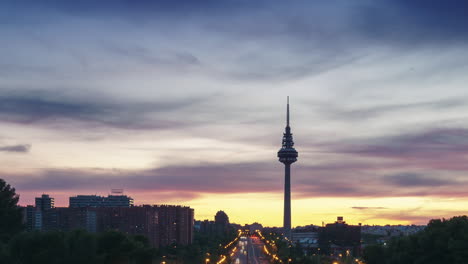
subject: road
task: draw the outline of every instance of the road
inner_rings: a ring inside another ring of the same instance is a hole
[[[233,255],[231,258],[233,264],[268,264],[266,257],[263,252],[263,248],[264,244],[259,238],[255,236],[249,237],[241,237],[238,242]]]

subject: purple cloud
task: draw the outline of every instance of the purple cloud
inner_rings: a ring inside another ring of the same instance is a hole
[[[15,92],[7,92],[0,96],[0,121],[20,124],[37,125],[45,124],[65,127],[85,125],[91,127],[95,126],[134,130],[162,129],[183,127],[190,124],[190,120],[182,121],[166,118],[165,114],[169,112],[174,112],[199,103],[208,98],[189,98],[177,100],[171,100],[167,99],[160,102],[150,102],[129,103],[119,104],[114,102],[109,98],[104,99],[96,98],[89,100],[81,99],[59,93],[45,92],[36,92],[30,91],[21,93]],[[150,119],[147,115],[152,114]]]
[[[397,163],[399,167],[442,170],[464,171],[468,169],[468,164],[465,159],[464,155],[468,153],[468,130],[460,128],[456,129],[447,128],[445,129],[436,129],[393,136],[374,138],[364,140],[325,144],[321,147],[328,149],[332,152],[376,159],[386,159]]]
[[[31,145],[27,144],[23,144],[25,145],[16,145],[4,146],[0,146],[0,152],[6,152],[23,153],[27,153],[30,151],[31,147]]]
[[[266,163],[241,163],[237,164],[202,164],[198,166],[173,166],[147,170],[89,169],[55,169],[43,170],[27,175],[23,175],[3,173],[4,177],[15,185],[19,191],[52,191],[73,193],[95,191],[106,191],[112,188],[122,188],[136,193],[145,192],[161,192],[185,194],[189,196],[205,193],[282,193],[283,183],[283,169],[280,164],[273,165]],[[336,167],[334,164],[311,166],[293,166],[292,188],[294,199],[300,199],[318,197],[384,197],[417,196],[466,197],[465,187],[468,181],[455,175],[448,174],[439,179],[432,174],[427,175],[410,172],[402,172],[394,174],[389,174],[385,172],[378,173],[370,168],[377,165],[371,161],[367,168],[362,163],[354,167],[350,162],[347,166],[337,162]]]

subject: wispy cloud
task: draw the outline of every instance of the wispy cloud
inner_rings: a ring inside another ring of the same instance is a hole
[[[353,122],[359,121],[363,122],[373,118],[382,118],[386,115],[394,115],[406,113],[410,111],[427,112],[434,112],[447,111],[463,107],[467,104],[468,99],[462,98],[449,98],[445,99],[440,99],[436,101],[429,101],[405,103],[384,104],[380,103],[373,106],[363,106],[345,107],[337,105],[323,104],[319,105],[318,111],[332,119],[337,120]]]
[[[173,69],[177,69],[178,71],[182,71],[184,67],[187,67],[200,65],[200,60],[194,55],[186,51],[172,52],[167,51],[163,52],[159,51],[157,54],[148,48],[143,46],[135,45],[124,45],[120,43],[103,44],[103,51],[111,53],[112,55],[116,55],[118,59],[127,59],[134,60],[138,63],[148,64],[152,66],[158,66],[169,67]]]
[[[163,129],[175,127],[180,127],[186,125],[190,122],[167,118],[165,114],[169,112],[173,112],[198,103],[205,99],[199,98],[189,98],[171,101],[170,99],[158,102],[122,103],[112,102],[112,98],[106,99],[82,99],[64,96],[60,94],[54,94],[51,92],[41,93],[23,91],[25,92],[8,94],[7,92],[0,96],[0,121],[22,124],[54,124],[59,125],[63,122],[73,122],[91,125],[95,125],[134,130],[143,129]]]
[[[376,159],[377,158],[392,160],[400,166],[410,168],[432,169],[441,170],[467,170],[464,154],[468,152],[468,130],[461,128],[430,128],[412,132],[401,133],[396,135],[350,140],[342,142],[328,143],[323,144],[323,148],[333,152]]]
[[[31,147],[31,145],[27,144],[23,144],[25,145],[14,145],[4,146],[0,146],[0,152],[6,152],[23,153],[27,153],[30,151]]]
[[[387,209],[389,208],[383,207],[366,207],[354,206],[356,207],[351,207],[352,209],[361,210],[378,210]]]
[[[416,173],[398,173],[398,174],[386,176],[383,180],[387,183],[399,187],[432,187],[449,185],[454,186],[460,183],[453,179],[442,178],[430,177],[426,176]]]
[[[40,189],[55,190],[68,190],[93,189],[97,186],[109,186],[114,185],[123,186],[127,189],[143,191],[148,190],[188,192],[209,193],[264,192],[272,191],[280,189],[280,183],[271,181],[259,167],[265,168],[266,164],[242,164],[222,165],[209,164],[191,167],[167,167],[149,170],[132,171],[128,170],[88,169],[56,169],[42,170],[29,175],[22,175],[15,180],[19,189],[28,190]],[[242,175],[248,175],[248,177]]]

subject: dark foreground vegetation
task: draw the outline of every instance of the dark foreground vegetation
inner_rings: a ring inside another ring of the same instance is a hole
[[[146,238],[137,236],[127,236],[121,233],[115,232],[108,232],[101,234],[93,234],[83,231],[75,231],[71,232],[23,232],[15,236],[1,246],[0,259],[4,260],[4,263],[18,264],[27,263],[41,263],[55,264],[68,263],[72,264],[85,263],[91,264],[106,263],[150,263],[157,252],[150,247]]]
[[[460,216],[445,220],[431,220],[426,229],[413,235],[395,238],[389,242],[386,246],[380,245],[367,246],[364,250],[363,257],[367,264],[440,264],[468,263],[468,220],[467,216]]]
[[[220,234],[204,234],[195,232],[193,245],[188,246],[180,246],[175,244],[167,247],[158,249],[152,248],[145,236],[132,236],[120,232],[112,231],[101,233],[90,233],[83,230],[77,230],[70,232],[26,232],[23,227],[21,210],[17,205],[19,198],[14,189],[0,178],[0,263],[17,264],[122,264],[140,264],[163,263],[168,264],[181,263],[203,263],[208,253],[213,260],[218,259],[221,254],[226,254],[224,247],[219,247],[226,244],[236,236],[236,232]]]
[[[222,253],[219,244],[223,239],[198,236],[192,245],[184,247],[173,245],[165,248],[155,249],[150,246],[148,240],[142,236],[129,236],[119,232],[111,231],[99,234],[95,234],[80,230],[70,232],[22,232],[14,236],[8,241],[0,243],[0,263],[19,264],[26,264],[30,263],[39,264],[61,264],[65,263],[74,264],[145,264],[166,262],[166,264],[177,263],[202,263],[208,251],[214,260]]]

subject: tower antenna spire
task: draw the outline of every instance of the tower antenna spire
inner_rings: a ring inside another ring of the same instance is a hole
[[[289,128],[289,119],[290,121],[289,114],[289,96],[287,96],[287,125]]]

